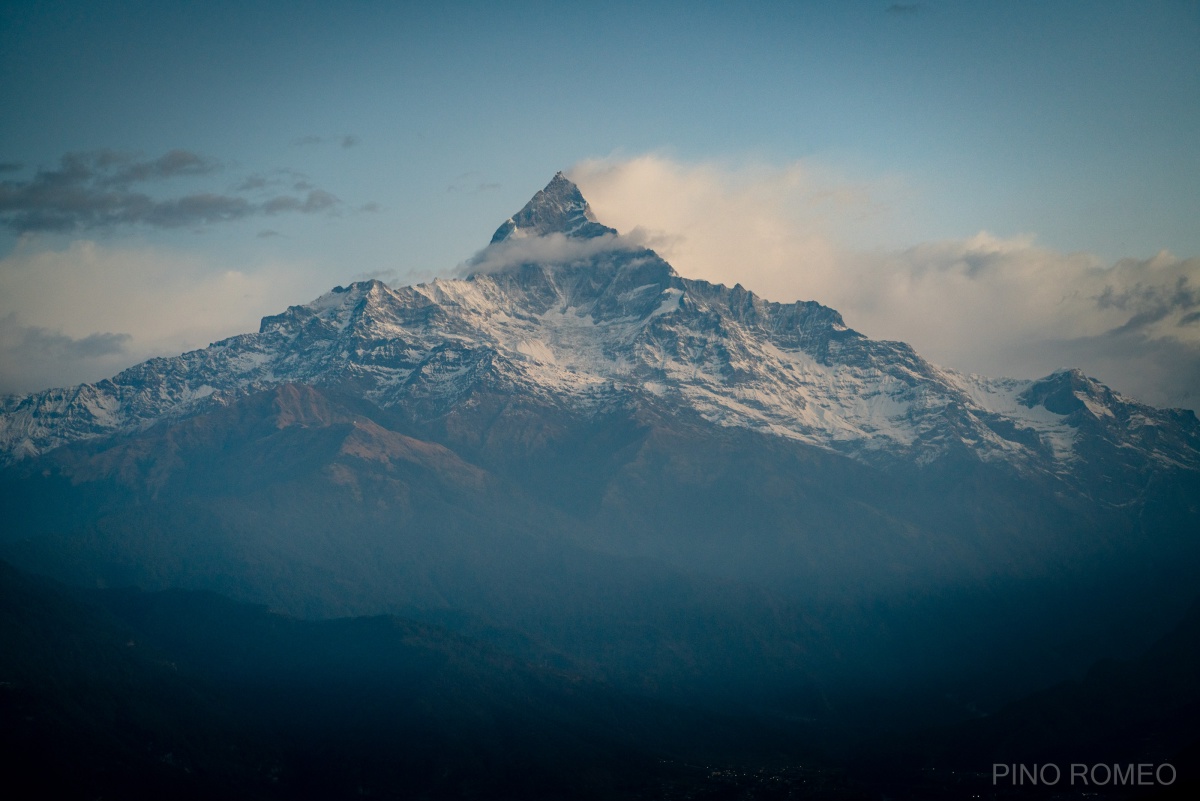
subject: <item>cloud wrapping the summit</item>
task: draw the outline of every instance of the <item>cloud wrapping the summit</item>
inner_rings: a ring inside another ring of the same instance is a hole
[[[497,273],[511,270],[526,264],[540,264],[567,265],[587,261],[599,253],[616,250],[637,251],[647,247],[646,240],[639,229],[627,235],[615,235],[608,234],[585,239],[570,237],[560,233],[530,237],[514,237],[490,245],[477,252],[472,258],[458,266],[453,273],[455,277],[464,277],[474,274]]]

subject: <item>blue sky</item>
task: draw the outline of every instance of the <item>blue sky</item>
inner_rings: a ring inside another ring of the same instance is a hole
[[[560,168],[570,170],[603,219],[623,229],[643,225],[682,273],[741,283],[776,300],[810,297],[834,306],[866,334],[911,340],[928,356],[961,369],[1031,375],[1071,363],[1153,402],[1193,406],[1200,371],[1192,302],[1200,277],[1200,2],[1122,3],[949,2],[552,4],[258,3],[7,3],[0,12],[0,317],[0,392],[99,378],[152,353],[170,353],[255,327],[257,318],[365,275],[401,283],[449,274]],[[1008,315],[930,314],[956,302],[966,310],[999,305]],[[912,314],[901,315],[877,289],[881,282],[902,295]],[[1027,335],[1002,337],[1005,315]],[[1062,298],[1084,299],[1054,320]],[[1050,292],[1054,309],[1028,299]]]

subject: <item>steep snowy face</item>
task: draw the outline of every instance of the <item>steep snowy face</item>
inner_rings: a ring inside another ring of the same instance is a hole
[[[828,448],[868,461],[928,462],[949,455],[1010,462],[1020,468],[1064,474],[1102,451],[1180,466],[1200,468],[1200,428],[1191,412],[1164,412],[1132,402],[1074,371],[1031,382],[964,376],[929,364],[904,343],[871,340],[846,326],[838,312],[814,302],[771,303],[746,290],[682,278],[652,250],[630,245],[594,219],[578,189],[560,174],[501,229],[489,249],[508,249],[510,237],[564,236],[591,242],[573,258],[515,264],[457,279],[392,289],[375,280],[337,288],[309,304],[263,319],[258,333],[238,336],[176,358],[152,360],[97,384],[0,400],[0,444],[5,462],[43,452],[65,442],[138,427],[222,404],[247,393],[289,381],[335,388],[420,419],[435,420],[484,393],[544,405],[585,417],[620,404],[651,404],[722,426],[746,427]]]
[[[557,233],[576,238],[587,239],[609,234],[617,234],[615,230],[599,223],[576,185],[559,172],[544,189],[540,190],[520,211],[497,229],[490,243],[494,244],[508,239],[547,235]]]

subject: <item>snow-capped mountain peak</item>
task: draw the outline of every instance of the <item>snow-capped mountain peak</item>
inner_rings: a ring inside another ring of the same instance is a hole
[[[516,214],[499,227],[490,241],[494,244],[508,239],[541,236],[557,233],[576,238],[587,239],[609,234],[617,234],[616,230],[599,223],[577,186],[559,171],[545,188],[537,192],[531,200]]]
[[[626,242],[595,220],[577,187],[560,173],[499,231],[487,251],[520,250],[520,259],[499,269],[482,269],[465,277],[394,289],[374,280],[336,288],[312,302],[263,319],[260,329],[172,359],[154,359],[97,384],[0,399],[0,461],[14,461],[77,440],[134,429],[229,402],[248,393],[290,382],[335,388],[419,420],[434,421],[481,397],[528,402],[585,419],[621,404],[663,409],[717,426],[755,429],[871,462],[923,463],[954,455],[1063,475],[1090,460],[1137,459],[1200,469],[1200,429],[1192,412],[1156,410],[1120,396],[1074,370],[1030,382],[966,376],[929,364],[904,343],[872,340],[846,326],[838,312],[815,302],[772,303],[744,289],[682,278],[655,252]]]

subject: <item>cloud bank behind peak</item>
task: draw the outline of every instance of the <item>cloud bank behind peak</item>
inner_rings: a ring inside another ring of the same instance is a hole
[[[1196,408],[1200,401],[1200,257],[1179,257],[1168,252],[1107,263],[1091,252],[1064,252],[1039,245],[1034,235],[1001,236],[982,231],[936,241],[906,242],[907,207],[915,193],[900,180],[854,181],[818,165],[800,162],[779,167],[757,164],[689,163],[658,155],[585,161],[568,171],[600,218],[622,230],[642,224],[654,246],[682,275],[729,284],[739,283],[772,301],[815,300],[840,310],[849,325],[873,337],[907,341],[929,359],[954,369],[997,376],[1034,377],[1061,367],[1078,367],[1126,393],[1156,405]]]

